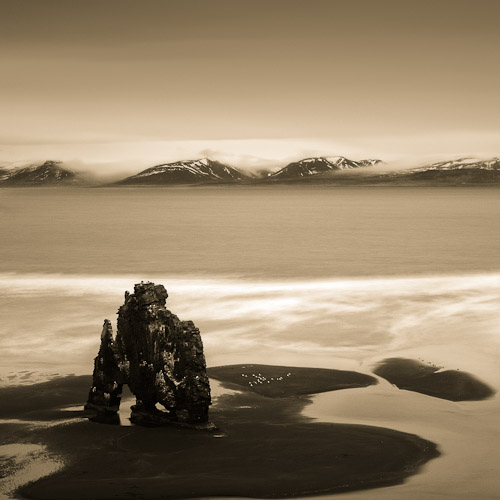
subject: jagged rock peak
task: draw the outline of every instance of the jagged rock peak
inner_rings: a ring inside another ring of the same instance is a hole
[[[141,282],[135,285],[133,294],[125,293],[125,300],[118,312],[117,334],[114,339],[110,321],[105,320],[101,337],[101,345],[94,365],[93,382],[86,408],[96,410],[100,416],[118,412],[123,384],[127,384],[136,398],[136,405],[132,407],[132,422],[148,425],[159,425],[167,423],[196,424],[208,424],[208,409],[211,403],[210,389],[200,332],[191,321],[182,321],[165,307],[168,294],[164,286]],[[156,409],[157,402],[164,407],[165,411]]]

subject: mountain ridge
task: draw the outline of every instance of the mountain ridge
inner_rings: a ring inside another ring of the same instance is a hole
[[[241,181],[250,178],[239,170],[235,168],[220,162],[206,158],[195,160],[183,160],[175,162],[157,165],[144,170],[134,175],[113,183],[112,185],[136,185],[169,184],[190,184],[203,183],[224,182],[228,183]]]
[[[383,162],[377,159],[369,159],[356,161],[348,159],[343,156],[323,156],[321,157],[313,157],[307,158],[294,162],[290,163],[276,172],[269,174],[267,178],[274,179],[283,179],[297,177],[304,177],[313,175],[317,175],[321,173],[354,169],[372,166]]]
[[[79,174],[72,170],[62,166],[64,162],[51,160],[47,160],[42,164],[34,164],[27,166],[8,169],[4,167],[0,168],[0,186],[36,186],[40,187],[53,186],[82,186],[87,184],[84,178]]]
[[[441,161],[410,168],[391,170],[389,165],[378,159],[351,160],[341,156],[323,156],[306,158],[289,164],[273,172],[263,171],[259,177],[253,173],[243,171],[218,161],[205,158],[194,160],[183,160],[155,165],[123,179],[107,184],[98,184],[83,173],[79,173],[65,166],[64,162],[51,160],[24,166],[9,167],[0,163],[0,187],[38,187],[97,186],[103,187],[126,186],[212,185],[250,185],[295,184],[307,183],[341,185],[477,185],[500,185],[500,159],[496,157],[485,159],[467,157]]]
[[[459,159],[436,162],[426,166],[413,168],[412,171],[433,170],[457,170],[468,169],[495,170],[500,169],[500,160],[497,156],[489,159],[483,159],[483,160],[475,158],[464,157]]]

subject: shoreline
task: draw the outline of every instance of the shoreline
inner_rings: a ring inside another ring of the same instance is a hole
[[[58,380],[56,393],[49,397],[45,410],[36,410],[26,402],[24,416],[50,422],[74,416],[76,423],[40,427],[18,426],[11,438],[25,443],[31,440],[46,445],[49,451],[64,460],[66,466],[54,474],[22,487],[19,492],[24,498],[41,499],[107,499],[117,495],[124,498],[133,491],[141,493],[141,498],[153,499],[166,498],[193,498],[226,496],[264,498],[314,495],[379,487],[398,484],[419,471],[423,464],[439,455],[436,445],[415,435],[383,428],[355,425],[313,423],[301,413],[311,400],[309,396],[295,392],[284,397],[267,396],[246,390],[231,390],[217,397],[209,415],[219,428],[215,434],[171,427],[147,429],[136,426],[114,426],[94,423],[80,419],[86,412],[62,411],[53,405],[74,405],[74,398],[65,393],[64,380]],[[89,377],[70,377],[68,389],[84,397]],[[326,371],[311,369],[307,381],[309,394],[313,392],[314,375]],[[0,413],[5,418],[7,412],[20,411],[19,406]],[[0,429],[8,427],[0,422]]]
[[[304,409],[303,415],[317,422],[344,422],[348,424],[380,425],[404,432],[411,432],[437,443],[442,456],[425,464],[420,473],[412,476],[402,484],[380,490],[374,497],[368,491],[335,496],[335,500],[370,500],[377,498],[388,500],[445,500],[449,498],[460,500],[480,499],[485,500],[496,498],[500,485],[500,478],[498,474],[499,452],[497,443],[500,436],[497,421],[499,401],[497,395],[485,400],[456,402],[445,399],[428,396],[417,392],[400,389],[382,379],[379,385],[366,388],[363,395],[351,390],[313,395],[313,404]]]

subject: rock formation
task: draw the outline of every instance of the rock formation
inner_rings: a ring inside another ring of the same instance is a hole
[[[168,291],[161,285],[142,283],[135,285],[133,294],[125,293],[125,304],[119,308],[116,338],[113,338],[112,325],[107,319],[104,323],[99,352],[95,360],[92,388],[85,408],[96,410],[103,421],[118,412],[123,385],[127,384],[136,398],[136,405],[132,407],[131,421],[146,425],[160,425],[165,423],[204,424],[208,423],[208,408],[211,403],[210,390],[200,332],[191,321],[181,321],[165,307]],[[156,409],[156,403],[162,404],[166,411]]]

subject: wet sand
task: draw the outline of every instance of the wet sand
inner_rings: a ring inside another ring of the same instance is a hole
[[[415,433],[438,444],[441,457],[425,464],[417,475],[410,476],[403,484],[371,491],[362,491],[332,496],[326,495],[325,500],[405,500],[469,500],[473,499],[488,500],[498,499],[500,488],[500,430],[498,425],[499,401],[497,396],[486,400],[457,402],[400,389],[381,378],[378,385],[369,387],[359,392],[355,390],[338,391],[312,396],[312,404],[304,408],[303,415],[318,422],[342,422],[348,424],[377,425],[401,431]]]
[[[79,395],[83,404],[88,388],[89,377],[67,377],[69,392],[65,392],[65,378],[58,381],[51,397],[49,391],[45,392],[46,408],[39,411],[27,398],[18,419],[26,418],[26,426],[20,423],[0,425],[2,444],[33,443],[45,446],[49,452],[64,462],[65,466],[57,472],[21,488],[19,492],[24,498],[49,499],[99,499],[137,497],[144,498],[191,498],[212,496],[275,497],[298,496],[378,487],[397,484],[418,471],[423,464],[439,455],[435,445],[415,435],[363,425],[315,423],[301,413],[311,400],[306,395],[266,396],[240,387],[241,391],[230,390],[216,398],[210,416],[219,429],[214,432],[203,432],[173,427],[151,428],[98,424],[82,418],[86,414],[69,407],[75,404],[75,393]],[[29,420],[65,422],[72,417],[75,423],[60,425],[30,425]],[[310,392],[314,392],[314,369],[310,369],[309,376],[303,378]],[[325,370],[318,370],[318,390],[324,387]],[[339,376],[339,383],[346,384],[345,373],[332,370],[332,377]],[[278,373],[284,367],[269,367],[269,372],[265,374],[260,371],[265,376]],[[13,411],[12,407],[0,414],[4,419]],[[354,374],[352,383],[359,384],[359,374]],[[294,391],[302,392],[296,379]],[[31,386],[31,393],[36,394],[37,386]],[[26,396],[27,387],[19,388]],[[66,411],[61,411],[61,405],[67,405]],[[364,392],[364,388],[348,390]],[[15,412],[21,411],[18,401]]]

